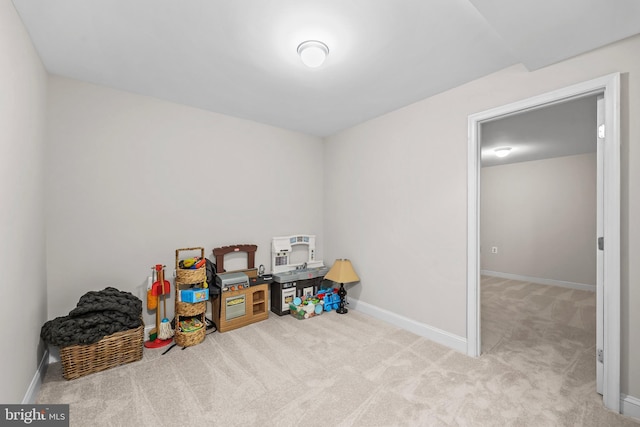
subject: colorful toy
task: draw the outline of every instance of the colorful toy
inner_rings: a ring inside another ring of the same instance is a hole
[[[182,303],[183,302],[191,303],[195,303],[209,300],[209,288],[190,288],[190,289],[180,290],[180,295]]]
[[[330,311],[339,308],[340,298],[337,287],[323,290],[314,296],[306,298],[302,297],[295,297],[289,306],[290,314],[291,314],[298,319],[307,319],[316,315],[320,315],[325,311]]]
[[[335,310],[339,308],[340,299],[337,288],[330,288],[324,290],[317,295],[317,297],[323,300],[323,305],[324,311],[328,311]]]
[[[198,330],[202,328],[204,325],[197,317],[192,317],[190,318],[186,318],[180,321],[179,324],[180,330],[183,332],[193,332]]]
[[[171,324],[166,316],[166,297],[170,292],[170,282],[164,279],[164,266],[160,264],[155,266],[155,272],[157,279],[152,285],[151,290],[151,295],[163,299],[164,317],[161,323],[159,304],[156,304],[156,323],[155,330],[152,330],[149,335],[149,341],[145,342],[144,346],[148,348],[157,348],[165,346],[172,342],[172,338],[174,333],[171,328]]]
[[[319,303],[317,304],[312,301],[305,300],[299,305],[295,305],[292,302],[289,306],[291,315],[298,319],[306,319],[322,314],[322,305]]]
[[[197,269],[201,268],[205,265],[206,261],[207,260],[203,257],[192,257],[194,258],[189,258],[182,260],[179,261],[179,268],[184,269]]]

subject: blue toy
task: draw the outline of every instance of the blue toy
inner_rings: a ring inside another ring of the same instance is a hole
[[[328,311],[335,310],[339,307],[340,299],[337,288],[330,288],[322,291],[315,297],[323,300],[324,311]]]

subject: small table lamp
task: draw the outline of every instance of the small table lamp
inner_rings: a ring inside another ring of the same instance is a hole
[[[340,299],[339,308],[335,311],[340,314],[344,314],[348,312],[348,310],[345,306],[345,298],[347,293],[344,287],[344,283],[356,282],[360,280],[353,268],[351,262],[347,259],[337,259],[329,271],[324,278],[340,284],[340,288],[338,292]]]

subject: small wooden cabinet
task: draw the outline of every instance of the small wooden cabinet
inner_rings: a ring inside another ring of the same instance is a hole
[[[213,316],[219,332],[224,332],[239,328],[268,318],[268,284],[264,283],[243,289],[223,292],[212,300],[212,308]]]

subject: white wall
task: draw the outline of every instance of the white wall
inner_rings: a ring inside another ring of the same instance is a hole
[[[49,81],[47,183],[47,262],[50,293],[48,311],[50,317],[66,315],[85,292],[111,286],[135,293],[156,263],[166,264],[167,279],[174,273],[176,248],[205,246],[205,255],[213,259],[211,251],[215,247],[245,243],[257,244],[256,265],[264,264],[270,272],[271,239],[275,236],[303,233],[318,235],[318,257],[322,255],[322,141],[317,138],[154,99],[59,77],[51,77]],[[147,313],[146,324],[153,324],[153,313]],[[170,318],[174,315],[171,301],[167,306]]]
[[[47,295],[45,259],[44,204],[44,125],[47,76],[40,60],[10,0],[0,0],[0,226],[0,270],[2,274],[2,295],[0,299],[0,352],[2,356],[0,367],[0,403],[22,403],[45,349],[39,343],[40,328],[46,320],[46,307]]]
[[[466,304],[467,120],[469,115],[615,72],[622,72],[622,308],[622,342],[621,391],[632,396],[640,396],[640,336],[637,329],[640,324],[640,262],[640,222],[630,219],[640,217],[640,152],[630,149],[640,136],[640,98],[640,35],[612,45],[533,72],[516,65],[416,103],[327,138],[325,145],[325,258],[350,257],[362,281],[348,293],[361,301],[455,335],[466,337]]]
[[[481,168],[481,269],[491,271],[592,286],[595,291],[596,262],[596,153],[577,155]],[[491,253],[491,247],[498,247],[498,253]]]
[[[458,139],[466,141],[466,129],[463,121],[459,129],[453,128],[436,105],[422,112],[414,108],[404,109],[343,132],[327,139],[325,151],[325,221],[326,259],[349,257],[362,281],[349,290],[350,297],[460,336],[465,336],[465,289],[456,285],[465,284],[466,248],[465,204],[458,204],[466,196],[466,144],[453,144],[441,136],[446,133],[459,131]]]

